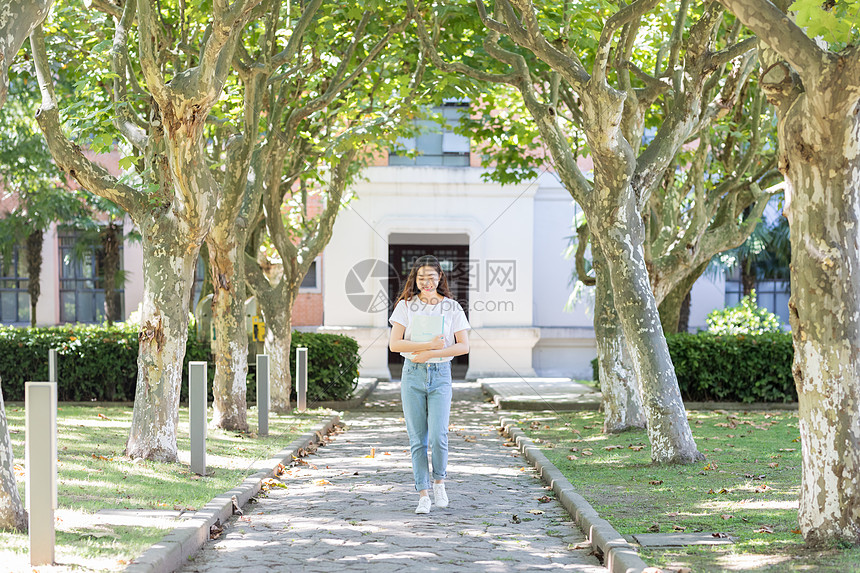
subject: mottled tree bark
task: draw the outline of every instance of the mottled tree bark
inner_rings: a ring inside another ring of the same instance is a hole
[[[213,288],[212,317],[215,335],[212,345],[216,368],[213,386],[213,415],[212,426],[232,430],[247,431],[246,379],[248,368],[248,336],[246,330],[244,304],[246,296],[244,261],[244,241],[240,245],[241,238],[229,233],[225,237],[216,226],[208,239]]]
[[[698,451],[691,432],[661,324],[659,314],[645,265],[643,248],[644,228],[636,210],[635,201],[628,199],[609,212],[601,211],[602,217],[590,217],[593,234],[607,258],[615,305],[625,335],[640,388],[647,424],[652,460],[658,463],[688,463],[705,458]]]
[[[267,171],[261,167],[260,154],[252,154],[257,142],[257,131],[262,105],[261,97],[268,77],[260,72],[253,73],[244,71],[244,92],[243,97],[245,110],[243,135],[232,137],[229,142],[222,197],[212,228],[206,240],[213,297],[212,302],[212,320],[216,335],[212,343],[216,369],[213,385],[213,415],[212,426],[231,430],[248,431],[247,410],[248,337],[245,320],[245,304],[247,297],[245,262],[245,249],[250,229],[259,212],[262,184],[257,181]],[[269,27],[269,34],[273,36],[277,13]]]
[[[791,297],[789,308],[795,352],[793,370],[798,393],[802,452],[802,480],[799,508],[799,526],[807,543],[822,546],[836,540],[860,545],[860,274],[860,246],[857,239],[860,222],[860,51],[855,47],[835,54],[810,39],[781,9],[766,0],[720,0],[770,48],[762,51],[762,85],[777,108],[780,167],[787,179],[785,212],[791,229]]]
[[[607,433],[616,433],[636,428],[644,428],[646,424],[640,394],[639,384],[627,354],[626,343],[614,303],[608,267],[599,246],[592,244],[592,255],[597,279],[595,294],[594,328],[597,347],[600,385],[603,398],[604,423],[603,430]]]
[[[31,326],[35,327],[37,318],[36,313],[38,300],[40,296],[40,285],[42,261],[43,231],[37,230],[31,233],[27,239],[27,256],[28,278],[28,293],[30,297],[30,320]]]
[[[270,380],[270,411],[283,414],[291,411],[290,400],[292,388],[292,380],[290,366],[291,340],[292,330],[291,322],[292,308],[298,289],[294,293],[290,293],[288,288],[275,288],[258,298],[266,326],[264,353],[269,356]]]
[[[162,461],[176,461],[178,453],[176,440],[180,391],[188,330],[187,301],[199,248],[191,249],[175,240],[178,234],[175,227],[157,223],[142,227],[144,297],[141,306],[139,338],[138,375],[132,424],[126,447],[126,455]]]
[[[663,300],[658,302],[658,308],[663,331],[667,334],[687,331],[689,315],[689,303],[691,290],[694,284],[707,268],[709,263],[705,262],[693,270],[665,296]],[[682,321],[682,315],[686,302],[686,319]]]
[[[0,108],[5,102],[9,86],[8,69],[13,59],[33,29],[41,23],[49,12],[54,0],[6,0],[5,5],[0,10]]]
[[[790,165],[788,174],[794,188],[787,214],[791,228],[792,256],[790,315],[795,351],[793,372],[798,393],[803,457],[799,520],[805,539],[814,544],[823,544],[834,538],[860,545],[860,275],[860,250],[857,239],[860,222],[860,117],[856,113],[826,122],[828,129],[808,121],[810,110],[802,103],[781,126],[781,143],[787,145],[785,156]]]
[[[169,67],[164,60],[167,45],[176,38],[166,38],[158,16],[158,7],[149,0],[126,0],[121,10],[109,11],[115,18],[113,45],[109,54],[113,75],[111,95],[117,105],[113,124],[140,156],[140,171],[147,185],[138,188],[128,185],[85,157],[80,147],[65,137],[41,28],[36,28],[30,38],[43,102],[36,116],[57,166],[89,190],[120,205],[129,214],[142,233],[144,293],[139,336],[138,376],[133,419],[126,450],[128,456],[168,461],[177,460],[177,426],[179,391],[187,336],[188,305],[199,248],[211,227],[220,192],[220,184],[215,180],[206,149],[208,141],[203,128],[212,107],[218,101],[230,70],[238,39],[259,0],[238,0],[230,4],[215,1],[212,5],[212,32],[202,37],[199,51],[187,63],[185,70],[178,50]],[[141,117],[128,102],[128,84],[145,85],[148,97],[147,117]],[[128,43],[131,27],[137,23],[139,67],[145,83],[128,75],[136,72],[129,59]]]
[[[0,529],[9,529],[27,531],[27,517],[18,490],[14,468],[14,459],[2,393],[0,389]]]

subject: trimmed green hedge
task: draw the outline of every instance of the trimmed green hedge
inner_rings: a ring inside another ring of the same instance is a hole
[[[0,374],[4,399],[8,401],[23,401],[25,381],[48,379],[48,349],[58,349],[58,399],[62,401],[130,401],[134,399],[137,375],[138,333],[135,325],[118,324],[111,328],[101,325],[69,325],[54,327],[21,328],[0,326]],[[295,347],[302,345],[307,346],[309,366],[308,395],[309,405],[317,401],[350,399],[357,384],[359,355],[357,342],[351,338],[339,335],[293,332],[291,364],[295,373]],[[183,370],[183,380],[187,380],[188,361],[209,361],[209,399],[212,399],[212,382],[215,370],[208,344],[198,340],[190,327]],[[248,400],[256,401],[255,377],[252,371],[248,377]],[[187,383],[182,383],[180,400],[187,401]],[[254,364],[253,355],[249,363]]]
[[[798,400],[792,373],[793,350],[791,333],[766,333],[754,335],[719,335],[703,332],[698,334],[678,333],[666,337],[682,396],[685,401],[722,401],[750,403],[755,402],[793,402]],[[592,363],[594,370],[594,379],[598,379],[596,358]]]
[[[314,402],[330,400],[345,400],[352,397],[358,382],[360,356],[358,343],[351,337],[343,335],[294,331],[292,335],[290,361],[291,373],[296,373],[296,347],[308,347],[308,405],[312,406]],[[291,399],[296,400],[295,385],[293,381]]]

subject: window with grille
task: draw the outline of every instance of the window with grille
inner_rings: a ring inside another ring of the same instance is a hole
[[[60,229],[58,233],[60,256],[59,274],[60,282],[60,323],[97,323],[105,320],[104,298],[104,251],[99,241],[83,241],[83,234],[73,229]],[[124,315],[124,289],[117,285],[115,295],[117,299],[117,308],[120,316],[113,319],[120,321]],[[122,264],[122,243],[120,243],[120,267]]]
[[[30,324],[30,297],[28,291],[29,282],[25,248],[14,246],[6,256],[0,253],[0,324]]]
[[[458,123],[461,117],[469,111],[468,102],[448,102],[444,106],[434,107],[432,111],[434,115],[440,115],[447,125],[443,126],[435,121],[427,119],[416,120],[415,125],[421,129],[421,134],[411,138],[403,138],[399,140],[400,145],[408,151],[417,153],[415,157],[410,157],[405,154],[399,155],[395,152],[389,152],[389,166],[432,166],[467,167],[471,164],[469,159],[470,145],[470,138],[453,133],[452,126]]]

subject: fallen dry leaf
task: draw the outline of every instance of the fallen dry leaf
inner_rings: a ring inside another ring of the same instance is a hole
[[[652,480],[648,482],[650,486],[651,485],[659,485],[663,484],[663,480]]]
[[[553,499],[546,495],[539,498],[538,499],[539,502],[544,503],[549,503]]]
[[[781,448],[777,451],[784,452],[789,452],[796,451],[796,448]]]
[[[593,452],[589,450],[583,450],[581,453],[582,455],[587,456],[592,456],[593,454]]]
[[[765,484],[760,485],[762,486],[757,486],[754,490],[755,493],[764,493],[764,492],[772,490],[773,488]]]
[[[576,455],[568,455],[567,458],[568,460],[573,461],[579,459]]]
[[[533,510],[528,510],[528,513],[536,515],[539,515],[544,514],[544,511],[535,509],[531,509]]]
[[[800,534],[803,532],[798,528],[799,529],[795,529],[791,530],[791,533],[796,534]]]
[[[109,418],[103,414],[102,413],[98,413],[98,417],[105,420],[110,420],[110,418]]]
[[[579,450],[579,448],[575,447],[571,447],[569,450],[569,451],[574,452],[578,452]]]
[[[678,512],[670,512],[666,514],[669,517],[675,517],[679,515]]]
[[[628,448],[634,451],[641,451],[644,447],[645,446],[639,445],[636,446],[632,445]]]
[[[686,527],[678,525],[674,525],[673,527],[673,531],[677,531],[682,532],[686,530]]]
[[[712,537],[719,538],[726,538],[730,537],[725,533],[719,532],[715,532],[711,534]]]
[[[318,479],[313,482],[314,485],[319,486],[331,485],[333,484],[329,481],[325,479]]]
[[[476,437],[472,435],[468,436],[465,436],[464,439],[467,442],[476,442]]]
[[[774,462],[772,463],[768,463],[769,467],[773,468],[777,468],[779,465],[779,463],[778,462]]]
[[[604,447],[604,450],[609,451],[617,449],[622,449],[622,446],[618,445],[611,445]]]
[[[376,451],[376,447],[372,447],[369,454],[363,457],[366,458],[375,458]]]
[[[660,527],[659,523],[654,523],[646,530],[649,532],[656,533],[660,532]]]
[[[760,533],[762,533],[773,534],[774,532],[772,527],[768,526],[763,526],[753,532]]]
[[[733,517],[733,515],[729,514],[722,514],[721,517],[724,520],[732,519]]]

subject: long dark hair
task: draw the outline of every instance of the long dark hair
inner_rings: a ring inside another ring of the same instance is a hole
[[[417,283],[417,275],[420,268],[427,267],[433,268],[439,275],[440,281],[436,289],[443,297],[453,298],[448,283],[447,278],[437,258],[431,255],[425,255],[416,259],[413,264],[403,289],[395,303],[395,307],[401,300],[408,302],[420,292]]]

